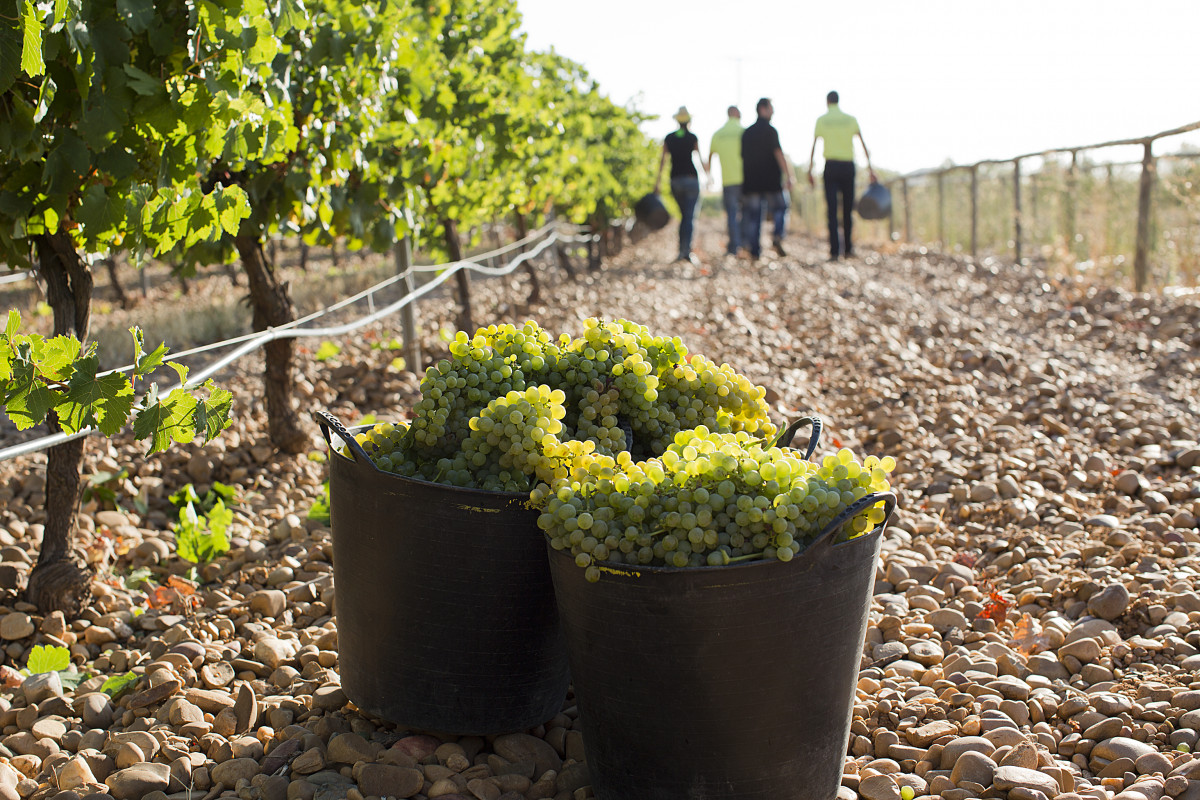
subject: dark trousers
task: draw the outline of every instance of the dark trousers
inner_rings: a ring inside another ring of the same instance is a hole
[[[842,252],[846,255],[852,254],[852,215],[855,199],[855,164],[851,161],[826,161],[824,172],[824,185],[826,198],[829,239],[831,257],[838,257]],[[839,226],[838,222],[839,192],[841,196],[842,224],[844,231],[844,247],[839,247]]]

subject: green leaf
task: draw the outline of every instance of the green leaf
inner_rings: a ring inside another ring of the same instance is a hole
[[[93,419],[101,432],[108,436],[113,436],[126,424],[133,409],[134,400],[133,389],[128,377],[119,372],[97,377],[99,364],[98,357],[93,354],[79,360],[68,386],[66,398],[59,403],[60,415],[64,429],[72,432],[81,428]]]
[[[30,653],[27,663],[27,668],[31,674],[37,674],[51,672],[60,672],[67,669],[70,665],[70,652],[68,648],[59,646],[51,646],[35,645]]]
[[[12,86],[19,75],[23,44],[19,18],[0,14],[0,94],[7,92]]]
[[[94,184],[88,187],[80,204],[74,215],[74,219],[85,227],[88,236],[98,238],[118,232],[124,220],[124,205],[121,200],[109,196],[108,192],[102,184]]]
[[[109,677],[100,687],[100,691],[110,696],[113,700],[117,699],[135,686],[139,679],[139,677],[133,670],[121,675]]]
[[[61,396],[43,384],[32,380],[20,387],[18,393],[5,399],[5,410],[9,418],[19,430],[26,430],[45,420],[47,413],[55,407]]]
[[[160,366],[168,351],[164,341],[155,350],[149,353],[144,352],[144,341],[141,328],[134,326],[129,329],[135,341],[135,365],[134,374],[139,377],[149,374]]]
[[[169,495],[169,501],[174,505],[178,507],[182,507],[188,503],[199,503],[200,499],[192,483],[187,483],[181,489]]]
[[[308,519],[316,521],[322,524],[328,525],[330,520],[329,485],[329,481],[327,480],[323,483],[322,490],[322,497],[315,500],[307,515]]]
[[[80,684],[91,675],[85,673],[66,670],[58,671],[59,679],[64,689],[73,690],[77,688]]]
[[[145,32],[155,20],[155,12],[153,0],[117,0],[117,11],[119,16],[126,24],[132,33],[137,34]]]
[[[278,13],[275,28],[276,35],[282,36],[292,30],[303,30],[308,27],[309,22],[306,10],[302,0],[280,0]]]
[[[231,424],[232,393],[217,386],[211,378],[202,386],[208,393],[208,398],[198,400],[193,415],[193,421],[194,429],[203,436],[205,442],[210,441]]]
[[[129,78],[128,86],[136,94],[148,97],[158,95],[164,91],[163,83],[142,70],[130,64],[125,64],[123,70]]]
[[[21,316],[19,311],[15,309],[10,309],[4,335],[8,339],[12,339],[20,328]]]
[[[36,344],[33,349],[34,360],[38,362],[38,371],[45,377],[57,380],[67,380],[73,371],[74,364],[79,355],[81,346],[79,341],[72,336],[64,336],[60,335]]]
[[[327,361],[337,356],[341,351],[340,346],[331,341],[323,341],[320,345],[314,356],[316,360],[323,362]]]
[[[42,34],[41,21],[37,9],[31,0],[25,0],[21,13],[23,32],[23,42],[21,62],[21,67],[24,72],[31,77],[41,75],[46,71],[42,53]]]

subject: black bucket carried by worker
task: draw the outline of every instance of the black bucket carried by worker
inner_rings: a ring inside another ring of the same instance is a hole
[[[320,411],[316,417],[330,449],[329,487],[340,670],[343,691],[360,709],[409,728],[463,735],[482,735],[521,731],[543,723],[560,711],[569,686],[567,657],[537,515],[523,494],[466,489],[413,479],[381,471],[337,419]],[[332,447],[331,434],[346,442],[347,456]]]
[[[638,200],[634,209],[636,219],[653,230],[660,230],[670,222],[670,214],[662,200],[661,196],[656,193],[650,193]]]
[[[894,493],[876,493],[855,502],[789,563],[773,560],[726,566],[689,568],[602,566],[599,582],[589,583],[569,552],[547,547],[567,643],[592,787],[598,800],[679,800],[683,798],[734,800],[833,800],[840,785],[874,577],[883,531],[896,503]],[[885,520],[864,535],[839,542],[839,529],[857,513],[883,500]]]
[[[890,190],[879,182],[872,180],[867,189],[857,203],[856,207],[860,217],[866,220],[877,220],[886,219],[891,212],[892,202]]]

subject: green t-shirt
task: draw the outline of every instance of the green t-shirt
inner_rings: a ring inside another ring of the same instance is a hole
[[[722,182],[724,186],[740,185],[743,181],[743,167],[741,153],[742,126],[738,118],[730,118],[712,137],[710,151],[719,157],[722,175]]]
[[[824,145],[823,152],[825,160],[844,161],[854,161],[853,135],[861,133],[856,118],[845,113],[835,104],[831,104],[827,113],[818,118],[814,135],[823,139]]]

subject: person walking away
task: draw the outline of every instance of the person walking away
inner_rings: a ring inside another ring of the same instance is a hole
[[[710,175],[713,155],[719,158],[722,176],[723,203],[727,218],[728,238],[726,253],[735,255],[740,248],[741,205],[743,174],[743,167],[741,153],[741,143],[743,131],[740,110],[735,106],[729,106],[727,123],[714,133],[710,146],[710,154],[706,170]]]
[[[673,117],[679,125],[678,129],[665,138],[655,185],[655,193],[660,191],[663,168],[669,156],[671,162],[670,181],[671,194],[680,208],[679,248],[678,261],[698,262],[690,250],[694,231],[694,220],[700,196],[699,176],[692,158],[693,152],[699,157],[701,165],[706,165],[698,145],[698,138],[687,129],[692,118],[684,105]]]
[[[764,209],[771,214],[774,226],[772,242],[776,252],[782,257],[789,197],[784,192],[785,186],[789,194],[792,188],[792,178],[782,151],[777,131],[770,123],[773,113],[773,106],[769,98],[761,98],[756,105],[757,121],[743,131],[741,146],[743,169],[742,200],[742,234],[743,245],[754,260],[761,256],[760,236]]]
[[[852,234],[852,215],[855,197],[855,171],[853,138],[857,136],[866,157],[871,182],[877,179],[871,167],[869,153],[856,118],[843,112],[839,106],[839,95],[835,90],[827,94],[827,112],[817,119],[808,173],[809,184],[814,186],[813,169],[817,139],[823,139],[825,166],[823,179],[827,206],[827,214],[831,261],[836,261],[842,253],[846,258],[853,257]],[[839,244],[839,225],[838,221],[839,195],[845,241]]]

